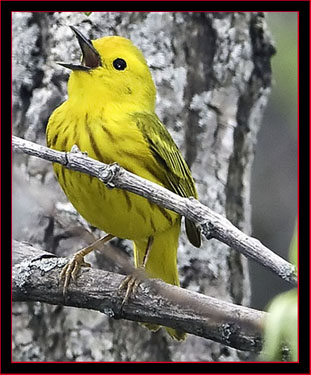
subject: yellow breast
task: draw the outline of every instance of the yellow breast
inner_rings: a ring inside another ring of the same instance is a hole
[[[88,156],[106,163],[116,162],[126,169],[140,176],[156,183],[161,184],[155,175],[153,167],[156,163],[145,140],[136,125],[129,117],[117,115],[108,119],[103,110],[101,113],[74,112],[70,111],[67,101],[57,109],[50,118],[47,130],[48,146],[61,151],[70,151],[73,145],[77,145],[82,152],[87,152]],[[61,186],[68,198],[80,214],[91,224],[118,237],[134,240],[144,239],[157,232],[161,232],[167,229],[179,219],[179,215],[153,204],[144,198],[116,188],[112,190],[96,179],[85,174],[67,169],[58,164],[54,164],[54,170]],[[62,121],[64,116],[67,121]]]

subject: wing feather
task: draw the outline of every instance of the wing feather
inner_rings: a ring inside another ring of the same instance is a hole
[[[166,128],[161,122],[156,115],[147,113],[135,113],[134,117],[137,126],[142,133],[157,163],[157,177],[166,188],[183,197],[189,197],[191,196],[197,198],[197,193],[193,179],[189,168],[186,162],[182,156],[177,146]],[[199,230],[194,223],[186,219],[186,230],[188,238],[193,245],[200,248],[201,242],[201,238]]]

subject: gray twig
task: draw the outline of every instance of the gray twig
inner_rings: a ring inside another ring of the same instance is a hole
[[[271,270],[283,279],[294,285],[297,285],[296,267],[273,252],[265,246],[258,240],[245,234],[236,227],[228,220],[202,204],[194,198],[184,198],[154,183],[127,171],[115,163],[110,165],[105,164],[91,158],[81,152],[76,148],[70,152],[59,152],[14,136],[12,142],[14,151],[21,152],[55,162],[59,163],[70,169],[86,173],[97,178],[111,188],[120,188],[144,197],[157,204],[180,214],[200,225],[203,233],[207,239],[214,238],[226,244],[247,257],[256,261],[265,267]]]
[[[120,309],[124,296],[124,292],[119,293],[118,288],[124,276],[102,270],[89,268],[83,270],[75,283],[70,283],[67,296],[64,300],[61,284],[58,288],[60,270],[68,260],[67,258],[59,258],[52,254],[45,252],[25,243],[13,241],[13,276],[12,291],[13,301],[19,302],[32,301],[38,301],[51,304],[64,305],[97,310],[117,319],[121,318],[141,322],[164,325],[216,341],[241,350],[259,352],[262,348],[262,337],[265,318],[267,313],[227,302],[166,284],[159,280],[142,278],[142,282],[135,295],[130,297],[129,301]]]

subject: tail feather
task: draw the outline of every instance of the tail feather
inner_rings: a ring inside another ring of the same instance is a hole
[[[154,278],[159,278],[170,284],[179,286],[179,282],[177,264],[177,255],[178,241],[180,229],[180,220],[175,225],[168,229],[167,231],[155,234],[153,244],[149,254],[148,260],[145,268],[149,277]],[[134,252],[135,266],[139,267],[142,263],[145,253],[147,245],[147,240],[141,241],[134,241]],[[180,341],[185,339],[186,335],[184,332],[167,327],[165,327],[170,336],[175,339]],[[161,327],[155,324],[143,323],[144,326],[153,331],[156,331]]]
[[[166,327],[166,329],[169,335],[174,339],[178,341],[184,341],[187,335],[185,332]]]
[[[172,329],[174,328],[165,327],[166,330],[170,336],[174,339],[178,341],[184,341],[187,335],[185,332],[178,330]],[[140,323],[140,324],[148,329],[153,332],[157,332],[162,327],[160,326],[155,324],[147,323]]]
[[[187,219],[185,219],[185,225],[187,236],[192,245],[198,248],[201,246],[201,234],[200,230],[196,225],[196,224],[191,221]]]

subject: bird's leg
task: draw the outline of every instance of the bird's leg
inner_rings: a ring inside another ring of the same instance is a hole
[[[102,245],[111,240],[115,236],[109,234],[97,240],[90,245],[86,247],[75,253],[71,260],[64,266],[60,274],[60,278],[63,282],[63,295],[65,296],[71,279],[75,282],[77,274],[81,267],[85,266],[86,267],[91,267],[91,264],[84,261],[84,256],[85,256],[94,250],[100,245]]]
[[[140,283],[142,281],[139,275],[128,275],[121,283],[119,287],[119,291],[125,288],[126,286],[126,293],[121,305],[121,309],[122,309],[124,305],[128,300],[131,294],[135,294]],[[148,240],[145,252],[142,263],[139,267],[140,269],[144,270],[146,266],[148,259],[152,246],[154,239],[151,235],[148,239]]]
[[[148,241],[146,249],[143,260],[141,267],[142,268],[144,269],[146,266],[149,256],[152,246],[154,239],[151,235],[148,239]]]

